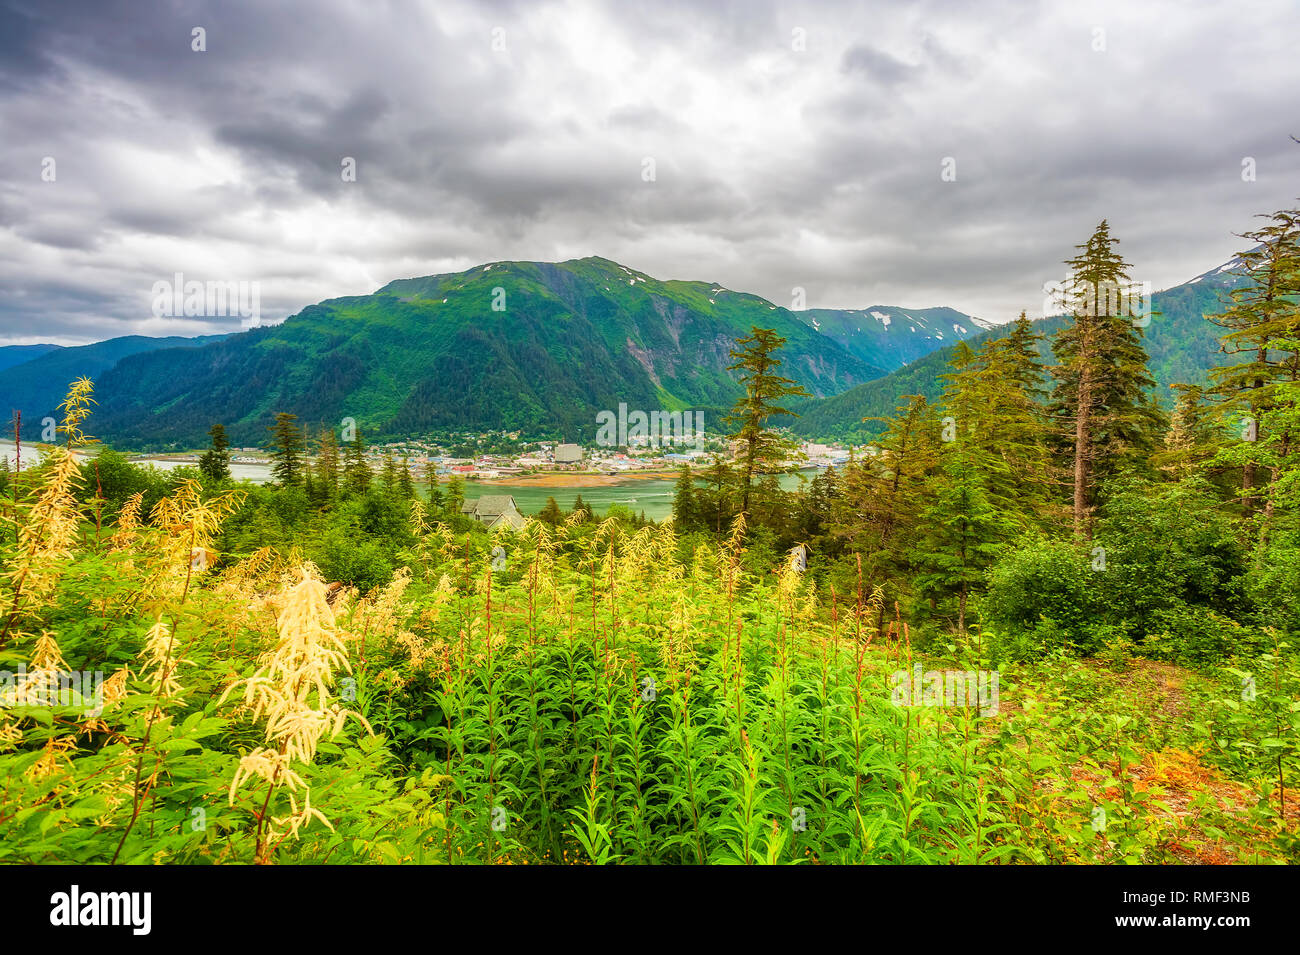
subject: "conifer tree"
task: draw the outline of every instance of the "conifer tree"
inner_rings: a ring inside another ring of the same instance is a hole
[[[1111,236],[1105,219],[1075,256],[1065,261],[1072,271],[1065,290],[1071,323],[1057,333],[1052,348],[1058,364],[1053,370],[1055,385],[1049,410],[1061,425],[1073,472],[1072,516],[1076,535],[1090,536],[1097,484],[1126,466],[1143,461],[1154,447],[1155,433],[1161,421],[1160,411],[1146,391],[1155,385],[1146,367],[1147,358],[1137,321],[1144,307],[1128,273],[1129,265],[1112,247],[1119,241]]]
[[[315,474],[317,486],[322,496],[328,501],[332,501],[338,496],[340,477],[340,469],[339,450],[337,438],[332,428],[322,427],[318,436]]]
[[[208,431],[211,441],[210,449],[204,452],[199,461],[199,470],[210,482],[219,483],[227,480],[231,477],[230,466],[229,442],[223,424],[217,423]]]
[[[276,422],[270,429],[272,433],[271,446],[273,462],[271,472],[277,483],[282,487],[298,486],[302,484],[304,444],[302,429],[295,423],[297,416],[286,412],[281,412],[276,415]]]
[[[548,496],[545,506],[537,515],[537,519],[549,524],[553,526],[557,526],[563,522],[563,514],[554,496]]]
[[[1039,347],[1045,336],[1034,330],[1033,325],[1023,309],[1006,336],[988,342],[989,354],[996,356],[1005,369],[1005,373],[1027,397],[1036,402],[1040,401],[1047,395],[1044,386],[1046,375]]]
[[[674,525],[678,533],[685,533],[693,529],[696,519],[696,508],[694,480],[688,465],[683,464],[676,482],[672,509]]]
[[[424,478],[428,488],[428,501],[430,512],[438,512],[445,506],[437,472],[437,465],[432,461],[428,461],[424,469]]]
[[[845,468],[843,478],[844,492],[834,532],[845,541],[846,550],[861,556],[864,578],[880,586],[887,604],[906,595],[910,565],[908,557],[913,537],[917,533],[919,515],[928,502],[929,482],[938,461],[939,430],[930,406],[923,396],[907,394],[893,417],[886,419],[888,429],[856,464]]]
[[[1224,459],[1240,465],[1242,503],[1248,516],[1255,511],[1258,496],[1260,423],[1274,406],[1274,393],[1279,383],[1295,379],[1297,352],[1275,346],[1276,341],[1300,337],[1300,307],[1294,298],[1300,291],[1300,212],[1283,210],[1270,216],[1268,225],[1241,235],[1256,245],[1239,255],[1240,273],[1248,282],[1231,292],[1231,304],[1222,314],[1206,317],[1228,330],[1221,336],[1221,352],[1234,358],[1230,363],[1212,369],[1213,390],[1225,419],[1233,419],[1239,438]]]
[[[832,532],[836,508],[841,491],[836,470],[828,467],[814,477],[803,494],[799,495],[799,506],[793,529],[795,540],[807,544],[817,553],[835,555],[840,551]]]
[[[1010,336],[985,342],[966,373],[971,394],[966,414],[972,415],[968,439],[999,459],[1003,466],[989,474],[991,492],[1022,527],[1047,523],[1052,517],[1052,487],[1056,480],[1048,444],[1048,424],[1042,404],[1044,373],[1036,344],[1042,340],[1022,313]]]
[[[449,479],[444,500],[444,513],[453,516],[460,515],[465,501],[465,488],[464,479],[459,475],[454,474]]]
[[[710,465],[703,473],[705,487],[696,490],[693,495],[696,522],[710,528],[717,534],[721,534],[725,528],[729,527],[736,514],[734,499],[735,476],[730,465],[721,454],[715,454]]]
[[[385,493],[390,496],[396,496],[398,492],[398,465],[390,449],[383,453],[380,476],[380,483]]]
[[[981,586],[987,571],[1006,544],[1032,516],[1020,512],[1017,483],[1012,479],[1013,467],[1029,467],[1028,451],[1041,447],[1041,433],[1030,432],[1026,445],[1018,432],[996,433],[1007,424],[1005,418],[1022,412],[1018,402],[1027,399],[1001,364],[992,361],[1001,351],[989,343],[978,357],[964,341],[956,347],[943,400],[938,465],[922,504],[911,560],[917,571],[915,582],[920,594],[931,598],[956,597],[958,631],[966,632],[967,606],[972,591]]]
[[[794,381],[777,373],[782,361],[774,355],[787,341],[773,330],[753,327],[750,335],[739,339],[730,354],[735,361],[727,369],[741,371],[739,382],[746,390],[725,420],[736,429],[729,437],[739,445],[738,462],[739,471],[740,513],[748,519],[755,475],[761,472],[770,473],[784,469],[784,463],[797,446],[767,424],[773,416],[798,416],[780,404],[784,398],[810,395]]]
[[[1296,436],[1300,434],[1300,373],[1293,369],[1290,378],[1276,385],[1262,420],[1258,454],[1269,475],[1255,548],[1257,565],[1262,566],[1269,562],[1270,548],[1280,531],[1287,531],[1292,543],[1288,553],[1277,554],[1282,562],[1294,564],[1296,557],[1295,543],[1300,537],[1300,458],[1294,451]],[[1300,354],[1300,339],[1270,339],[1270,346]]]
[[[1207,401],[1204,389],[1197,385],[1175,384],[1170,387],[1175,393],[1175,404],[1163,449],[1154,456],[1153,461],[1159,469],[1178,479],[1198,472],[1213,456],[1222,438],[1214,410]]]
[[[373,477],[366,457],[364,440],[359,429],[355,429],[353,437],[345,449],[343,473],[344,481],[349,493],[356,495],[363,494],[369,490]]]
[[[399,464],[397,487],[398,492],[403,501],[408,501],[415,498],[415,488],[411,473],[409,458],[404,455]]]

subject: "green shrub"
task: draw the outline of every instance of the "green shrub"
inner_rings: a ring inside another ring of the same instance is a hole
[[[1096,648],[1095,638],[1091,634],[1102,617],[1097,600],[1095,572],[1091,568],[1088,552],[1074,542],[1039,540],[1031,543],[1003,557],[990,571],[988,592],[980,604],[984,620],[999,637],[994,644],[995,650],[1011,659],[1027,659],[1044,655],[1053,648],[1076,647],[1086,653]]]
[[[1141,649],[1144,656],[1177,664],[1197,666],[1221,662],[1237,655],[1254,656],[1266,648],[1265,636],[1255,628],[1246,626],[1206,608],[1179,605],[1172,608],[1158,610],[1153,614],[1152,626],[1146,635]]]
[[[1159,613],[1185,607],[1203,607],[1235,618],[1245,610],[1244,589],[1247,555],[1209,485],[1202,481],[1187,481],[1158,489],[1147,485],[1122,489],[1108,500],[1103,517],[1098,521],[1093,546],[1102,548],[1105,569],[1096,576],[1100,598],[1110,617],[1130,622],[1138,641],[1161,626]]]
[[[322,539],[318,547],[311,554],[327,581],[339,581],[357,588],[360,594],[364,594],[389,582],[398,565],[392,550],[379,540],[359,538],[345,528],[331,528]]]
[[[1246,584],[1253,610],[1253,617],[1260,626],[1273,626],[1289,637],[1300,637],[1300,531],[1288,528],[1276,533],[1248,574]]]

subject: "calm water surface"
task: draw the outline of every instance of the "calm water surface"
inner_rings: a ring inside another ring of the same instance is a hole
[[[630,479],[615,485],[592,487],[542,487],[526,483],[518,484],[465,482],[466,500],[475,500],[485,495],[511,494],[522,513],[530,515],[543,510],[548,497],[554,496],[561,509],[571,510],[579,494],[595,513],[602,514],[613,504],[621,505],[652,520],[661,520],[671,513],[675,480],[642,480]],[[243,464],[232,461],[231,470],[234,478],[260,484],[270,480],[270,466],[263,464]],[[184,466],[194,466],[195,462],[163,460],[145,458],[135,462],[150,464],[163,470]],[[793,489],[812,476],[812,472],[805,472],[803,476],[796,474],[781,476],[781,485],[787,489]],[[39,457],[35,447],[24,444],[22,452],[24,467],[34,462]],[[13,465],[15,448],[12,441],[0,441],[0,450]]]

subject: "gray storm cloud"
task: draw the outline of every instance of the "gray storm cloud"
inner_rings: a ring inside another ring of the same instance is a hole
[[[794,286],[807,288],[809,306],[949,305],[997,322],[1040,306],[1042,286],[1101,217],[1109,218],[1137,277],[1163,288],[1228,259],[1254,215],[1292,204],[1300,190],[1300,125],[1291,108],[1300,65],[1288,43],[1300,32],[1296,5],[958,4],[539,4],[14,2],[3,4],[0,62],[0,341],[76,343],[126,334],[198,334],[239,328],[239,320],[152,316],[149,290],[178,272],[197,280],[259,282],[263,316],[274,321],[326,297],[368,292],[394,278],[460,269],[485,261],[603,255],[662,278],[704,278],[786,303]],[[355,183],[340,175],[345,158],[356,162]],[[207,50],[192,50],[194,29],[202,28]],[[1241,177],[1248,156],[1257,171],[1253,182]],[[940,178],[947,158],[957,177]]]

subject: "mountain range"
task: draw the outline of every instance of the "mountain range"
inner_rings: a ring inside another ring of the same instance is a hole
[[[858,310],[828,309],[807,309],[794,312],[795,317],[844,346],[851,353],[869,363],[893,371],[950,343],[971,337],[996,326],[948,307],[906,309],[895,306],[873,306]]]
[[[22,410],[24,435],[34,439],[41,429],[40,420],[48,416],[57,416],[56,408],[65,395],[70,381],[83,376],[95,380],[130,356],[153,350],[198,348],[226,337],[222,335],[189,337],[174,336],[157,338],[134,335],[120,337],[86,345],[66,347],[55,345],[8,346],[0,348],[0,408],[9,411]]]
[[[156,338],[129,336],[80,347],[19,346],[0,347],[0,408],[22,409],[25,435],[34,439],[41,418],[53,413],[70,380],[85,374],[97,382],[93,433],[109,443],[136,448],[198,448],[211,424],[222,421],[236,446],[262,445],[277,411],[291,411],[313,426],[354,418],[368,439],[383,440],[460,431],[519,430],[530,436],[591,442],[597,412],[619,408],[703,411],[707,430],[717,430],[741,390],[728,357],[734,341],[757,324],[785,337],[782,373],[798,381],[814,396],[792,405],[802,416],[790,422],[797,434],[821,438],[864,437],[880,429],[862,417],[890,414],[902,394],[938,395],[952,346],[961,339],[976,344],[1005,330],[951,308],[786,309],[758,296],[710,282],[664,281],[598,256],[562,262],[495,262],[459,272],[393,281],[369,295],[334,298],[306,308],[281,323],[223,336]],[[1238,282],[1228,264],[1154,296],[1157,313],[1145,333],[1152,369],[1163,397],[1175,381],[1201,381],[1214,362],[1219,330],[1202,316],[1220,310],[1224,292]],[[1035,324],[1048,335],[1064,320],[1050,317]]]
[[[1142,333],[1158,401],[1167,408],[1173,405],[1172,383],[1206,384],[1209,370],[1219,362],[1219,337],[1224,330],[1204,317],[1221,312],[1230,300],[1229,293],[1246,281],[1239,272],[1242,263],[1236,258],[1180,285],[1152,294],[1153,315]],[[905,395],[921,395],[934,402],[941,394],[955,347],[948,344],[883,377],[822,400],[797,402],[790,407],[801,416],[787,421],[793,432],[804,436],[862,440],[882,432],[886,425],[879,419],[892,415]],[[1034,330],[1044,337],[1037,346],[1043,363],[1052,365],[1051,338],[1068,320],[1061,315],[1034,320]],[[972,348],[1008,333],[1010,325],[998,326],[966,339]]]
[[[0,370],[4,370],[29,361],[44,354],[62,347],[54,344],[31,344],[29,345],[18,345],[0,346]]]

